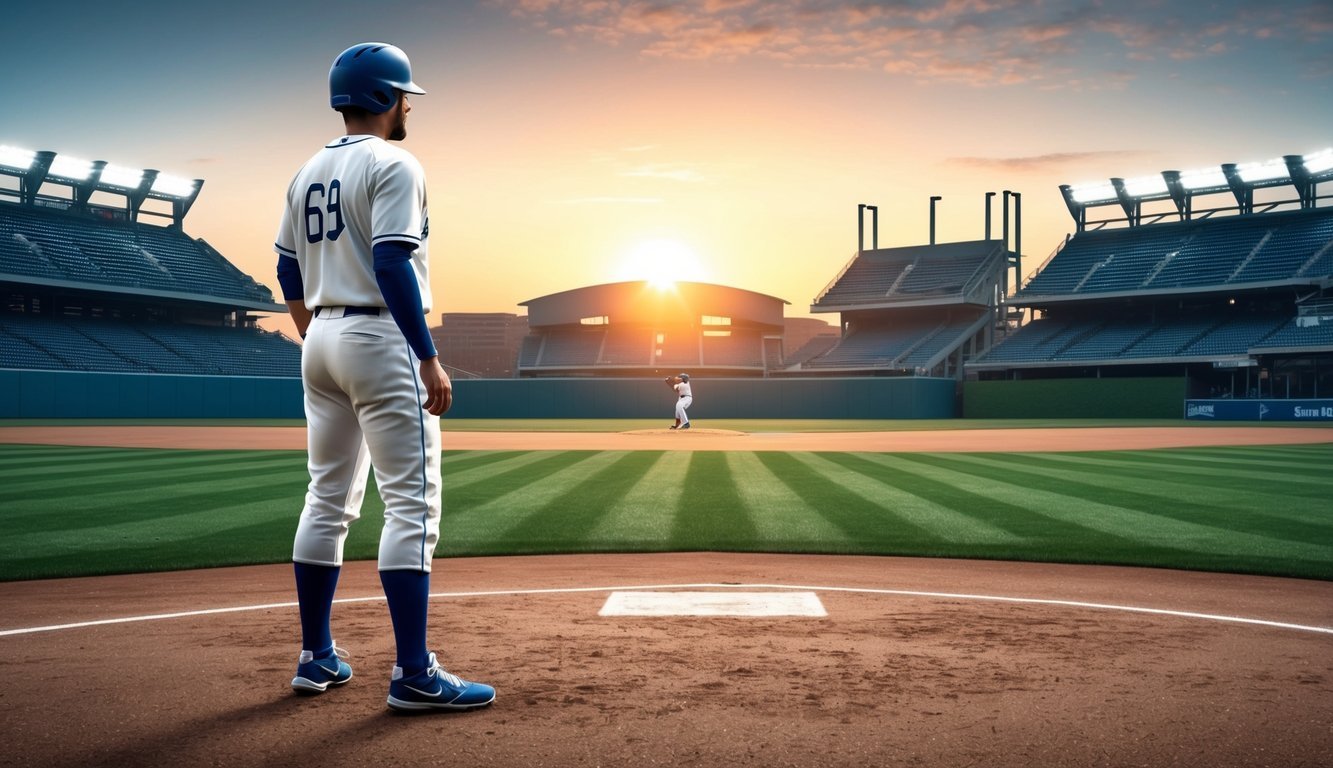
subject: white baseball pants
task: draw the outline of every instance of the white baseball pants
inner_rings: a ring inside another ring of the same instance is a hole
[[[675,412],[675,417],[679,422],[681,426],[689,422],[686,410],[692,403],[692,396],[678,397]]]
[[[302,373],[307,421],[310,483],[295,538],[293,556],[295,562],[340,567],[349,526],[358,519],[367,481],[367,463],[373,467],[379,492],[385,504],[385,523],[380,540],[378,562],[380,570],[430,570],[439,532],[441,503],[439,418],[421,409],[426,396],[420,381],[416,359],[390,314],[341,316],[337,310],[312,320],[302,351]]]

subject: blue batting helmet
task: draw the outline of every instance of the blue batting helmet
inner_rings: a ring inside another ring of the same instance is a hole
[[[398,91],[424,95],[424,90],[413,82],[409,59],[402,50],[390,44],[372,42],[359,44],[348,48],[336,58],[329,72],[331,106],[336,109],[343,106],[356,106],[376,114],[387,112],[397,104]]]

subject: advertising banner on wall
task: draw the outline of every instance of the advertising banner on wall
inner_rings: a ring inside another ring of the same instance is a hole
[[[1185,400],[1185,418],[1195,420],[1242,421],[1333,421],[1333,399],[1300,399],[1196,400]]]

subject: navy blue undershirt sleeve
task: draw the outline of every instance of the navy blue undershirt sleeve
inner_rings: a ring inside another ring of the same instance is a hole
[[[410,262],[415,245],[399,241],[377,243],[373,247],[374,269],[376,280],[390,313],[416,356],[423,360],[436,356],[437,352],[430,336],[424,315],[423,306],[417,279]]]
[[[279,254],[277,265],[277,276],[282,292],[285,301],[296,301],[304,299],[304,290],[303,281],[298,262],[295,258]]]

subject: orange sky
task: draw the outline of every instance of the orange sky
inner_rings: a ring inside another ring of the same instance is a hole
[[[414,98],[406,146],[428,171],[434,311],[523,311],[518,302],[570,288],[635,277],[625,266],[646,241],[696,253],[702,272],[686,276],[774,295],[790,301],[788,315],[807,315],[810,302],[855,252],[857,203],[879,204],[881,247],[926,243],[929,195],[939,194],[939,241],[981,238],[985,191],[1022,191],[1025,265],[1035,269],[1072,227],[1056,185],[1310,152],[1333,144],[1328,41],[1333,19],[1327,3],[1293,3],[1278,10],[1221,2],[1206,25],[1173,5],[1127,1],[1112,13],[1093,2],[1041,5],[956,0],[940,3],[763,3],[746,0],[698,0],[669,4],[551,0],[444,4],[428,9],[397,1],[369,7],[350,3],[274,5],[242,0],[226,11],[153,2],[125,12],[93,6],[63,27],[71,52],[52,58],[41,90],[22,80],[29,39],[0,50],[0,144],[53,150],[207,180],[185,226],[277,293],[271,244],[285,188],[298,165],[341,129],[328,107],[325,76],[333,55],[361,38],[387,40],[406,48],[427,94]],[[104,42],[105,33],[150,27],[160,38],[150,61]],[[25,27],[56,21],[46,6],[16,10]],[[265,324],[287,330],[285,317]]]

